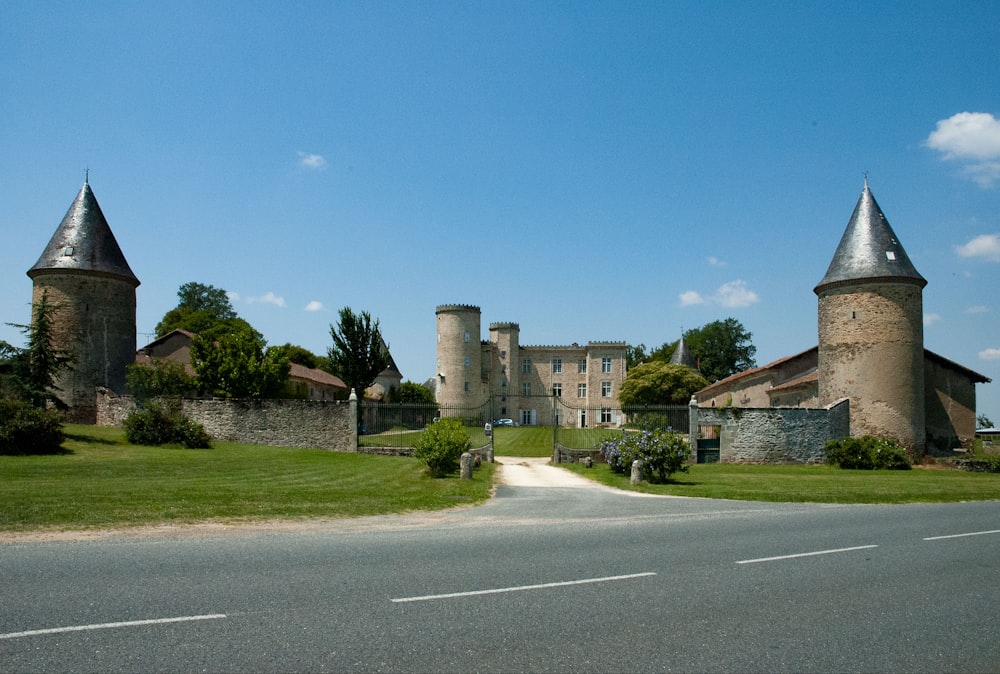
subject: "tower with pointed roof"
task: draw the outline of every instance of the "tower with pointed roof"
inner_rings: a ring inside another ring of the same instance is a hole
[[[53,326],[58,348],[73,354],[72,369],[63,372],[57,382],[62,400],[69,406],[68,420],[80,423],[94,423],[96,419],[96,388],[103,386],[120,393],[125,391],[126,366],[135,361],[136,339],[136,288],[140,283],[129,266],[89,185],[87,179],[36,263],[26,274],[33,280],[33,303],[37,303],[44,292],[54,309]]]
[[[850,399],[850,433],[855,437],[867,434],[894,438],[917,455],[925,448],[925,400],[922,291],[927,282],[916,270],[871,192],[866,179],[863,190],[826,274],[814,290],[818,297],[818,360],[819,404],[826,405],[845,398]]]
[[[699,371],[698,362],[688,347],[682,333],[678,344],[669,360],[669,364],[676,365],[682,365],[694,371]]]

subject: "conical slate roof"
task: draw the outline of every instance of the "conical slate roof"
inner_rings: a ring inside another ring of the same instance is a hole
[[[37,262],[26,274],[32,278],[51,270],[73,270],[114,276],[138,286],[140,282],[130,268],[105,218],[89,184],[86,180]]]
[[[916,284],[922,288],[928,283],[916,270],[871,193],[866,179],[864,188],[826,274],[813,291],[818,294],[824,290],[865,280],[880,281],[891,281]]]
[[[687,345],[682,335],[669,361],[670,365],[682,365],[688,367],[693,370],[697,370],[697,362]]]

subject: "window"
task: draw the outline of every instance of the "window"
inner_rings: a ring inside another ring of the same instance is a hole
[[[464,333],[464,342],[470,342],[471,338],[470,332],[466,331]]]
[[[609,381],[602,381],[601,384],[601,397],[611,397],[612,393],[612,383]]]
[[[553,396],[558,397],[562,396],[562,383],[553,383],[552,392],[553,392]]]
[[[578,373],[583,374],[587,373],[587,359],[580,359],[578,362]]]
[[[469,368],[471,364],[470,360],[469,358],[465,358],[464,361],[464,366],[465,368]]]
[[[465,392],[469,392],[470,390],[470,383],[467,381],[465,381],[464,384],[464,390]]]
[[[500,357],[501,359],[505,359],[506,357],[506,350],[501,350],[500,353]]]
[[[526,374],[530,374],[531,370],[531,359],[523,359],[522,362],[522,373]]]
[[[602,357],[602,366],[601,373],[608,373],[612,372],[612,357]]]
[[[600,411],[600,417],[601,423],[612,423],[612,410],[609,408],[602,408]]]
[[[578,398],[587,398],[587,384],[578,384],[578,392],[577,394]]]
[[[527,396],[531,396],[531,386],[530,382],[522,383],[522,395]]]
[[[554,358],[552,361],[552,373],[562,373],[562,358]]]

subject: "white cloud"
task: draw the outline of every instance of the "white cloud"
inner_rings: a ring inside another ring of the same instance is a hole
[[[1000,348],[988,348],[984,350],[979,352],[979,357],[984,360],[1000,360]]]
[[[937,122],[936,129],[928,137],[924,144],[942,153],[945,160],[961,160],[966,163],[962,171],[983,188],[991,187],[995,181],[1000,180],[1000,121],[989,113],[962,112]]]
[[[753,291],[747,288],[745,282],[741,280],[729,282],[720,287],[713,298],[714,301],[723,306],[729,308],[733,308],[746,307],[759,301],[759,296]]]
[[[749,306],[759,301],[757,293],[747,288],[744,280],[735,280],[722,285],[711,297],[707,298],[697,291],[691,290],[681,293],[679,297],[681,306],[690,306],[708,303],[720,305],[729,308],[737,308]]]
[[[249,297],[245,300],[249,303],[259,302],[265,304],[272,304],[279,307],[285,307],[286,303],[284,298],[276,295],[270,291],[259,297]]]
[[[312,300],[305,306],[304,310],[308,312],[315,312],[323,310],[323,305],[321,301]]]
[[[325,159],[322,155],[298,151],[299,165],[305,168],[317,170],[326,168],[327,164]]]
[[[942,319],[941,315],[936,313],[924,314],[923,321],[924,326],[930,326],[936,323]]]
[[[710,256],[707,260],[710,265],[716,267],[724,267],[728,264],[724,261],[719,259],[714,256]]]
[[[1000,262],[1000,234],[990,234],[977,236],[964,245],[956,246],[956,251],[959,256],[964,257],[980,257],[992,262]]]
[[[701,304],[705,301],[701,294],[695,291],[688,291],[681,293],[679,297],[681,306],[689,306]]]
[[[977,305],[967,308],[966,312],[971,314],[986,313],[990,312],[990,307],[983,305]]]

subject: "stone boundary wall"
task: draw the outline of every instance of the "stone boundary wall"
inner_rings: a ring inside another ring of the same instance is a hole
[[[556,443],[552,460],[553,464],[570,463],[577,463],[584,459],[589,457],[593,463],[604,463],[604,459],[599,449],[576,449],[564,447],[563,445]]]
[[[786,464],[795,463],[816,464],[825,462],[824,445],[826,441],[850,436],[849,400],[843,399],[825,408],[817,409],[789,408],[704,408],[691,404],[690,444],[695,447],[698,426],[720,426],[720,461],[728,463],[769,464]]]
[[[285,447],[301,447],[357,453],[356,401],[261,400],[257,401],[226,399],[201,399],[185,398],[180,400],[181,410],[187,417],[203,425],[207,433],[216,440]],[[135,409],[135,402],[130,396],[118,396],[109,391],[100,390],[97,399],[97,425],[121,426],[126,416]]]

